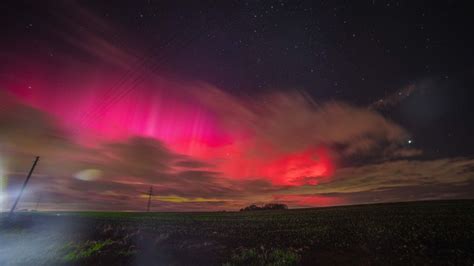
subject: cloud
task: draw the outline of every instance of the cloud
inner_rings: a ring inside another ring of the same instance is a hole
[[[143,210],[147,203],[146,192],[153,185],[154,210],[207,210],[238,209],[248,204],[275,201],[286,203],[291,207],[319,206],[414,199],[473,197],[472,192],[474,161],[468,158],[450,158],[434,160],[409,160],[405,158],[419,155],[419,151],[403,145],[408,134],[404,129],[377,113],[368,109],[337,102],[317,103],[299,92],[265,95],[252,99],[234,97],[215,88],[204,86],[198,95],[189,94],[216,119],[216,128],[230,136],[232,141],[203,147],[204,153],[182,154],[171,148],[170,144],[156,138],[137,135],[91,144],[80,143],[63,125],[63,121],[44,111],[19,102],[10,96],[1,97],[0,136],[2,170],[8,177],[8,201],[21,183],[35,155],[40,155],[41,159],[29,186],[29,192],[25,195],[23,206],[32,208],[41,193],[43,209],[94,209]],[[339,164],[327,174],[333,159],[343,161],[354,156],[373,156],[378,158],[359,165]]]
[[[170,195],[168,196],[152,196],[153,199],[156,200],[164,202],[181,203],[191,203],[210,202],[222,202],[224,201],[220,199],[210,198],[204,198],[200,197],[194,198],[188,198],[174,195]],[[149,196],[145,194],[141,196],[146,198]]]
[[[295,195],[299,197],[331,197],[350,204],[360,203],[436,199],[469,198],[474,197],[472,188],[474,184],[474,159],[466,158],[444,158],[446,159],[428,160],[400,160],[339,169],[333,179],[329,182],[320,184],[316,186],[304,186],[287,190],[287,195]]]
[[[52,15],[65,26],[68,30],[57,31],[52,32],[58,35],[60,40],[64,40],[68,44],[73,47],[81,50],[87,54],[97,58],[99,62],[105,62],[112,66],[120,67],[124,69],[131,70],[133,64],[137,59],[136,51],[127,48],[123,39],[120,39],[124,33],[117,31],[118,28],[83,6],[76,1],[67,1],[69,2],[58,3],[58,7],[52,9]],[[54,26],[50,27],[54,29],[58,27]]]
[[[250,100],[233,97],[215,88],[210,87],[207,91],[200,91],[198,97],[219,116],[222,124],[230,130],[235,130],[243,135],[252,133],[256,134],[257,140],[256,148],[260,148],[265,142],[270,143],[280,151],[292,151],[305,149],[309,146],[327,145],[340,147],[344,155],[362,154],[372,152],[383,145],[403,143],[409,135],[403,128],[379,114],[364,107],[359,107],[340,102],[317,103],[310,97],[303,93],[296,92],[274,93],[267,95],[262,95],[256,99]]]
[[[163,142],[152,138],[135,136],[123,140],[105,143],[92,147],[82,145],[74,141],[55,119],[40,110],[20,103],[9,97],[3,97],[1,106],[4,110],[0,115],[0,145],[9,149],[2,149],[1,155],[2,163],[2,174],[9,177],[6,186],[8,190],[2,192],[2,199],[11,203],[28,170],[35,155],[41,155],[40,162],[30,182],[20,208],[32,208],[41,196],[41,209],[108,209],[129,210],[140,209],[146,200],[142,197],[151,184],[154,188],[154,198],[163,203],[172,204],[160,206],[164,209],[173,207],[177,210],[190,210],[194,208],[224,207],[228,201],[233,200],[233,204],[244,198],[272,188],[269,182],[262,180],[233,180],[222,177],[220,173],[213,170],[213,165],[188,156],[176,153],[167,148]]]
[[[342,154],[351,155],[356,153],[363,154],[373,151],[380,145],[384,143],[395,143],[404,139],[408,135],[401,127],[374,112],[346,104],[337,102],[314,104],[300,95],[280,95],[276,96],[273,102],[266,107],[266,111],[263,117],[263,122],[259,126],[259,134],[262,139],[269,138],[274,144],[279,144],[282,149],[292,150],[312,146],[324,144],[330,145],[339,145],[343,147]]]
[[[411,186],[427,184],[442,184],[451,185],[468,182],[474,178],[473,172],[469,170],[474,166],[474,160],[467,158],[448,158],[450,159],[424,160],[402,160],[362,166],[355,168],[340,169],[337,176],[333,180],[332,184],[326,184],[319,187],[318,190],[326,192],[352,192],[374,190],[391,187],[396,187]]]
[[[210,165],[204,162],[196,160],[190,159],[183,159],[185,160],[177,161],[175,164],[176,167],[181,167],[190,169],[194,169],[205,168],[210,167]]]
[[[166,179],[166,177],[172,170],[174,161],[178,156],[165,147],[160,141],[151,138],[139,137],[133,137],[121,142],[110,143],[102,146],[99,150],[106,157],[103,163],[105,167],[104,171],[111,176],[137,177],[151,182]]]
[[[329,196],[309,194],[302,194],[286,195],[273,195],[273,200],[280,203],[284,203],[291,207],[319,207],[328,206],[341,205],[346,203],[343,198],[336,196]]]
[[[394,107],[401,103],[402,101],[411,95],[417,90],[419,90],[420,85],[424,83],[420,83],[416,84],[410,84],[398,90],[393,93],[382,98],[376,101],[369,105],[369,109],[380,110],[386,110]]]
[[[38,151],[39,152],[53,150],[57,147],[62,147],[68,145],[65,134],[60,127],[56,126],[57,121],[53,119],[39,110],[22,104],[18,102],[10,95],[4,92],[0,92],[0,141],[5,149],[14,149],[18,152]]]
[[[220,171],[233,178],[258,177],[268,178],[276,184],[297,185],[301,183],[318,183],[320,178],[332,174],[326,169],[333,167],[316,159],[322,157],[317,150],[326,149],[328,161],[333,161],[339,167],[361,161],[364,163],[420,156],[423,151],[406,147],[406,142],[410,134],[404,129],[375,111],[341,102],[333,102],[319,103],[304,93],[295,91],[264,94],[251,99],[233,96],[209,85],[200,85],[200,89],[193,96],[216,115],[221,127],[233,137],[232,147],[226,150],[231,160],[222,155],[222,160],[217,163]],[[303,159],[307,162],[293,160],[296,158]]]

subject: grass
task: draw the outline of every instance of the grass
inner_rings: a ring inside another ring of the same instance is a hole
[[[272,249],[268,250],[262,246],[259,248],[242,249],[237,253],[233,254],[230,261],[224,264],[224,266],[243,266],[247,265],[254,266],[265,265],[286,266],[297,265],[300,261],[300,255],[293,250],[289,249],[285,250],[281,249]]]
[[[102,241],[87,241],[82,244],[76,244],[70,243],[64,247],[67,253],[62,259],[66,262],[74,262],[79,261],[90,258],[95,255],[100,255],[101,250],[108,246],[113,244],[115,242],[109,239]]]
[[[54,265],[62,262],[78,264],[127,265],[131,264],[146,265],[152,262],[179,265],[286,265],[302,264],[307,265],[319,264],[323,265],[410,264],[472,265],[474,261],[474,200],[447,201],[383,204],[277,211],[201,213],[118,213],[96,212],[63,213],[59,216],[39,213],[22,215],[29,216],[31,227],[21,227],[22,234],[2,234],[7,241],[0,241],[0,255],[6,258],[20,248],[6,243],[21,240],[55,245],[59,252],[55,259],[42,263],[42,245],[34,246],[35,253],[29,254],[29,248],[24,251],[25,259],[34,257],[38,264]],[[0,234],[11,230],[0,227]]]

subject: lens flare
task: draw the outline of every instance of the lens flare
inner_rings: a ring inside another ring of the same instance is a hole
[[[97,179],[101,177],[103,172],[97,169],[86,169],[76,173],[74,176],[75,178],[84,181],[92,181]]]

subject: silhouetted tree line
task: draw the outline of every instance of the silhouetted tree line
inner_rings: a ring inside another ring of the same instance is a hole
[[[274,203],[269,203],[262,206],[258,206],[255,204],[250,205],[244,208],[240,209],[240,211],[248,211],[267,210],[284,210],[288,209],[288,206],[286,204]]]

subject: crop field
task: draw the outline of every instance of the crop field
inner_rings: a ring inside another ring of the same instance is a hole
[[[439,265],[474,265],[474,200],[461,200],[382,204],[278,211],[223,212],[209,213],[130,213],[102,212],[20,213],[8,220],[3,216],[0,231],[0,265],[301,265],[408,265],[432,264]]]

